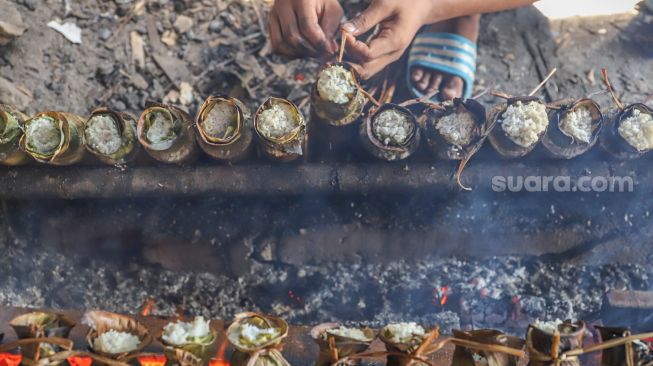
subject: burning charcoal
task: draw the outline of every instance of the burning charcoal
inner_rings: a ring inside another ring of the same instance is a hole
[[[521,350],[524,344],[524,340],[516,337],[508,336],[499,331],[486,329],[487,330],[462,331],[454,330],[453,334],[455,338],[452,342],[456,345],[453,357],[452,366],[516,366],[519,358],[523,353]],[[507,347],[513,350],[509,353],[505,352],[506,348],[498,348],[497,346]]]
[[[618,111],[614,119],[601,135],[601,146],[616,159],[623,160],[635,159],[653,150],[653,110],[643,103],[636,103],[629,106],[624,106],[614,91],[608,78],[607,71],[603,68],[603,79],[618,109]]]
[[[288,334],[288,324],[282,319],[277,317],[250,312],[236,314],[234,321],[227,330],[227,337],[229,341],[236,349],[232,354],[231,361],[231,366],[290,366],[288,362],[281,353],[282,343]]]
[[[479,140],[482,128],[486,122],[486,115],[485,108],[473,99],[465,100],[455,98],[452,102],[435,105],[426,109],[420,119],[420,121],[424,129],[427,141],[431,149],[440,159],[447,160],[462,160],[471,146]]]
[[[80,117],[73,114],[61,112],[43,112],[38,114],[34,117],[25,121],[24,130],[24,134],[20,140],[21,149],[38,161],[54,165],[70,165],[79,162],[84,157],[85,149],[83,132],[84,126],[84,120]]]
[[[506,104],[500,105],[491,110],[489,114],[488,122],[497,126],[490,131],[489,139],[490,143],[503,158],[508,159],[523,157],[531,152],[537,145],[546,132],[549,122],[546,106],[538,97],[510,97]]]
[[[306,146],[306,125],[303,116],[297,107],[290,101],[283,99],[271,97],[259,107],[254,118],[254,125],[259,141],[261,150],[264,155],[273,160],[284,162],[289,162],[297,159],[305,154]]]
[[[217,338],[217,330],[210,327],[210,320],[206,320],[200,316],[187,323],[180,320],[166,324],[160,337],[159,340],[164,346],[164,353],[169,360],[183,366],[206,365],[212,356],[212,352],[211,347],[215,342]]]
[[[366,118],[365,122],[360,126],[359,133],[363,145],[370,153],[378,158],[389,161],[393,161],[406,159],[416,151],[419,146],[421,138],[421,133],[415,117],[407,108],[392,104],[384,104]]]
[[[246,156],[251,146],[253,135],[253,128],[251,111],[240,101],[234,98],[217,96],[208,98],[201,107],[197,116],[195,125],[197,132],[198,142],[203,151],[213,158],[224,161],[232,162],[240,160]]]
[[[561,356],[565,352],[577,349],[582,349],[582,344],[585,331],[585,323],[581,321],[574,323],[570,321],[560,322],[562,321],[542,322],[539,321],[528,326],[526,343],[529,356],[529,366],[544,366],[548,365],[563,366],[580,366],[578,357],[571,356],[567,357]]]
[[[361,92],[358,76],[350,65],[342,63],[328,64],[322,68],[318,75],[317,81],[313,89],[311,99],[313,112],[319,119],[333,126],[343,126],[351,124],[359,118],[366,103],[365,95]]]
[[[125,164],[132,160],[141,149],[136,137],[136,121],[131,115],[114,111],[106,108],[100,108],[92,112],[91,116],[87,121],[84,128],[84,134],[86,142],[86,149],[90,152],[95,155],[103,162],[110,165],[118,165]]]
[[[15,108],[5,105],[0,104],[0,164],[4,165],[13,166],[25,164],[29,161],[29,157],[25,152],[20,149],[19,142],[22,135],[23,127],[25,121],[29,118],[20,112]]]
[[[152,339],[145,327],[134,319],[127,316],[101,311],[87,311],[82,318],[82,323],[90,327],[86,337],[89,346],[93,352],[101,356],[117,360],[122,360],[133,354],[140,352],[151,343]]]
[[[428,332],[421,326],[411,321],[411,323],[396,323],[385,326],[380,332],[379,337],[384,343],[387,351],[395,354],[387,356],[387,365],[392,366],[426,366],[426,364],[415,359],[425,357],[425,352],[430,343],[439,336],[439,332],[437,328]],[[411,357],[396,355],[396,353],[410,355]]]
[[[10,323],[17,335],[18,339],[27,339],[57,337],[58,338],[68,338],[71,329],[76,325],[75,321],[66,316],[58,314],[42,312],[32,312],[14,318]],[[38,343],[21,345],[21,353],[24,359],[38,361],[42,358],[51,356],[60,351],[60,347],[54,344],[40,342]]]
[[[191,117],[187,113],[176,107],[170,105],[160,104],[156,104],[143,112],[138,120],[137,129],[138,140],[143,146],[148,154],[158,161],[166,163],[184,163],[193,160],[196,156],[198,151],[192,126],[193,123]]]
[[[590,150],[595,144],[599,137],[603,124],[603,117],[599,105],[590,99],[579,99],[581,100],[560,103],[560,109],[552,111],[550,118],[550,126],[542,140],[543,145],[553,157],[561,159],[570,159],[580,155]]]
[[[368,349],[371,343],[376,336],[374,332],[368,328],[361,329],[357,328],[348,328],[336,323],[325,323],[315,326],[310,333],[312,338],[320,346],[320,354],[315,366],[328,366],[335,365],[343,358],[358,354]],[[360,364],[360,360],[353,359],[348,360],[349,364]]]

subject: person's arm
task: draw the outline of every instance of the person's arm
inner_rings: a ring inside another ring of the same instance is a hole
[[[531,4],[537,0],[415,0],[411,1],[403,0],[373,0],[369,7],[360,14],[344,24],[343,28],[346,32],[348,52],[359,64],[355,67],[364,78],[368,78],[380,71],[388,64],[399,59],[419,30],[422,26],[458,17],[482,13],[493,12],[515,8]],[[380,33],[368,44],[355,39],[377,25],[381,26]]]

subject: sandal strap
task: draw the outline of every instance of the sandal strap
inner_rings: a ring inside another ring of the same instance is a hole
[[[449,33],[422,33],[417,35],[412,45],[409,53],[407,77],[409,85],[411,85],[410,71],[417,66],[427,69],[440,71],[452,75],[460,77],[464,82],[463,97],[467,98],[471,97],[475,76],[477,52],[477,47],[475,43],[464,37],[457,34]],[[412,90],[416,97],[420,97],[424,94],[412,86]]]

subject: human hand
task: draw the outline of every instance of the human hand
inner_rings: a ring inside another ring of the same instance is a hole
[[[312,56],[316,57],[333,55],[337,50],[337,45],[335,41],[335,35],[339,28],[344,12],[337,0],[276,0],[269,14],[269,32],[272,45],[275,52],[291,57]]]
[[[434,0],[373,0],[369,7],[359,15],[343,25],[344,35],[346,39],[347,52],[355,61],[354,67],[363,79],[368,79],[382,70],[389,64],[398,60],[406,50],[421,27],[429,23],[434,16]],[[367,44],[355,38],[374,28],[377,24],[381,25],[378,34]]]

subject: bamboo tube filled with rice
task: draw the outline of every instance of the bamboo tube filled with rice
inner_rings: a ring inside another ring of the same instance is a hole
[[[228,328],[226,332],[228,341],[234,346],[235,350],[231,357],[231,366],[290,366],[288,362],[284,357],[281,352],[283,342],[288,334],[288,324],[282,319],[277,317],[250,312],[237,314],[234,321]]]
[[[153,158],[164,163],[180,164],[192,161],[197,157],[199,150],[196,144],[192,118],[184,111],[174,106],[162,104],[156,104],[142,112],[137,124],[137,136],[139,141],[147,153]]]
[[[253,134],[252,112],[240,101],[234,98],[217,96],[208,98],[201,107],[197,116],[195,126],[197,130],[198,143],[205,153],[218,160],[232,162],[239,161],[246,157],[252,144]]]
[[[153,340],[145,327],[134,319],[130,317],[103,311],[87,311],[82,318],[82,323],[90,327],[86,337],[88,343],[91,350],[98,355],[116,360],[122,360],[134,354],[143,350]]]
[[[603,123],[603,115],[598,105],[590,99],[583,99],[576,101],[571,101],[559,103],[559,109],[552,111],[550,119],[550,125],[542,140],[543,145],[551,156],[560,159],[570,159],[578,156],[590,150],[596,143],[600,135]]]
[[[140,150],[140,146],[136,137],[136,120],[128,114],[116,112],[112,110],[104,108],[100,108],[92,112],[90,117],[86,122],[84,132],[87,150],[96,156],[104,163],[112,165],[118,165],[125,164],[134,159]]]
[[[422,115],[420,122],[424,129],[427,142],[432,151],[441,159],[446,160],[461,160],[466,156],[470,146],[477,142],[480,137],[482,128],[486,122],[486,117],[485,108],[474,100],[453,99],[453,101],[427,108]]]
[[[579,366],[580,364],[578,357],[567,357],[563,360],[557,360],[560,355],[567,351],[575,349],[582,349],[583,342],[583,338],[585,331],[585,323],[581,321],[576,322],[555,320],[546,322],[538,321],[530,325],[527,330],[526,346],[529,356],[529,366]]]
[[[336,365],[342,359],[363,352],[369,348],[376,335],[374,331],[368,328],[347,327],[337,323],[325,323],[313,327],[310,333],[311,337],[320,346],[320,354],[315,366],[329,366]],[[361,364],[360,359],[349,359],[348,364],[352,365]],[[334,355],[338,356],[334,360]],[[332,337],[333,342],[329,341]]]
[[[85,155],[84,126],[84,119],[78,115],[62,112],[42,112],[24,122],[24,134],[21,138],[20,145],[23,150],[37,161],[54,165],[69,165],[74,164],[82,160]]]
[[[0,164],[10,166],[14,166],[26,164],[30,160],[28,154],[21,150],[19,142],[23,132],[24,121],[29,118],[12,106],[0,104]]]
[[[273,160],[283,162],[288,162],[293,161],[305,155],[307,146],[306,125],[303,116],[297,107],[291,102],[284,99],[271,97],[259,107],[254,118],[254,127],[258,136],[259,148],[263,155]]]
[[[209,318],[205,320],[203,316],[199,316],[188,322],[179,320],[166,324],[159,339],[164,346],[164,352],[168,360],[176,363],[182,366],[187,366],[208,364],[212,354],[211,346],[214,344],[217,338],[217,331],[211,327]]]
[[[358,76],[350,65],[341,63],[325,65],[320,71],[311,96],[312,111],[319,120],[333,126],[345,126],[350,124],[357,120],[361,115],[366,102],[366,98],[361,91]]]
[[[601,135],[601,144],[605,150],[618,160],[625,160],[636,159],[653,150],[653,110],[644,104],[638,103],[626,107],[618,112],[610,124]]]
[[[549,120],[546,107],[542,101],[536,97],[513,97],[508,99],[507,103],[496,107],[489,114],[488,122],[496,125],[490,133],[489,138],[491,144],[494,148],[503,158],[508,159],[523,157],[531,152],[538,144],[546,132],[549,124]]]
[[[379,337],[385,345],[387,351],[394,354],[387,356],[387,366],[426,366],[426,364],[415,359],[418,357],[424,357],[425,341],[431,341],[439,335],[437,329],[427,332],[424,327],[414,322],[397,323],[389,324],[382,328],[379,334]],[[407,356],[413,356],[413,358]],[[400,355],[405,354],[405,356]]]
[[[516,353],[520,353],[524,345],[525,341],[520,338],[507,335],[497,330],[486,329],[463,331],[454,330],[453,334],[455,338],[453,342],[456,346],[453,357],[452,366],[516,366],[519,361],[519,357],[515,355],[502,352],[500,347],[506,347],[511,349]],[[462,341],[466,341],[469,343],[457,343],[458,340]]]
[[[359,129],[359,133],[362,143],[366,150],[376,157],[383,160],[390,161],[402,160],[407,158],[413,154],[419,146],[421,138],[421,133],[415,116],[407,109],[398,105],[388,104],[384,104],[368,117]]]
[[[45,312],[33,312],[21,315],[11,320],[10,325],[14,330],[19,339],[31,339],[55,337],[64,339],[68,338],[71,330],[76,324],[74,320],[64,315]],[[63,350],[57,345],[45,342],[21,345],[21,353],[24,359],[34,361],[38,361],[42,358],[49,357]],[[49,363],[49,365],[61,364],[64,360],[53,363]]]

